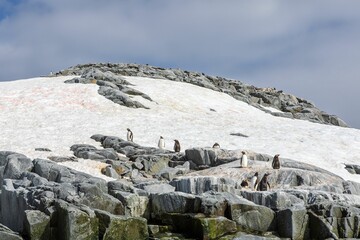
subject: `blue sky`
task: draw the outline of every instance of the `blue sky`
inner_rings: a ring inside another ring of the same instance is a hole
[[[355,0],[339,1],[327,0],[317,1],[243,1],[239,0],[219,1],[184,0],[180,1],[141,0],[137,1],[53,0],[26,0],[8,1],[0,0],[0,81],[4,81],[46,75],[51,71],[57,71],[79,63],[98,62],[132,62],[197,71],[235,79],[260,87],[274,87],[311,101],[322,110],[340,116],[351,126],[360,128],[360,102],[358,96],[360,70],[358,66],[360,61],[360,1]]]

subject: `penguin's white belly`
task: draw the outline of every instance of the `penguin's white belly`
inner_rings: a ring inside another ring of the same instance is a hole
[[[161,149],[164,149],[165,147],[165,143],[164,139],[160,139],[158,143],[158,147]]]

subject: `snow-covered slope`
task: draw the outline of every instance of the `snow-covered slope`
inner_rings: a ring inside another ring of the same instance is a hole
[[[0,150],[10,150],[25,154],[30,157],[65,156],[73,155],[69,149],[72,144],[85,143],[100,146],[89,137],[94,134],[112,135],[126,138],[126,128],[130,128],[134,133],[134,141],[142,145],[156,147],[160,135],[165,138],[167,149],[171,150],[173,146],[173,139],[179,139],[182,148],[211,146],[217,141],[224,149],[243,149],[274,155],[278,153],[283,157],[289,158],[318,166],[337,174],[345,179],[360,182],[360,176],[348,173],[344,168],[343,163],[360,164],[360,130],[319,124],[298,120],[275,117],[234,99],[228,95],[189,84],[164,80],[135,77],[125,77],[128,81],[134,84],[133,88],[149,95],[155,102],[151,102],[141,97],[134,98],[151,109],[139,109],[129,108],[115,104],[97,93],[98,86],[94,84],[65,84],[64,81],[73,77],[39,78],[0,83]],[[34,148],[49,148],[53,152],[37,152]],[[230,133],[242,133],[249,138],[230,135]]]

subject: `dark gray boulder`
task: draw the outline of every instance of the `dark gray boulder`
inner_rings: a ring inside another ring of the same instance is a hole
[[[123,204],[117,199],[114,197],[104,192],[98,187],[92,184],[88,183],[81,183],[77,185],[77,186],[79,193],[80,196],[79,203],[91,207],[91,208],[103,210],[109,212],[113,214],[120,215],[125,213]]]
[[[111,177],[116,179],[120,179],[121,177],[117,172],[112,166],[106,166],[102,171],[103,174],[109,177]]]
[[[145,182],[136,184],[135,187],[142,189],[148,193],[148,194],[165,193],[173,192],[175,191],[175,187],[171,185],[166,182],[158,181],[147,181]]]
[[[221,239],[221,237],[237,232],[237,227],[235,222],[228,219],[224,217],[206,217],[202,214],[185,214],[173,213],[171,214],[166,214],[162,221],[167,224],[171,224],[174,228],[176,232],[184,233],[184,235],[193,237],[197,239],[208,239],[210,240]]]
[[[75,206],[59,200],[55,203],[56,212],[52,215],[53,221],[56,227],[51,234],[54,238],[66,240],[79,239],[98,239],[99,233],[99,220],[96,216],[94,212],[88,208],[83,210]]]
[[[198,196],[196,196],[196,200],[200,202],[200,212],[204,214],[206,217],[223,216],[224,216],[228,206],[226,198],[220,193],[210,191],[202,194]]]
[[[194,195],[180,192],[171,192],[167,193],[152,194],[150,197],[151,207],[151,217],[161,219],[162,216],[167,213],[198,213],[200,210],[200,202],[196,201],[196,197]]]
[[[21,188],[15,189],[12,180],[8,179],[5,179],[2,185],[0,198],[1,204],[0,203],[1,213],[1,223],[13,230],[13,231],[22,233],[24,229],[24,222],[26,217],[25,212],[27,210],[31,210],[32,206],[28,202],[29,189]]]
[[[234,193],[237,192],[236,186],[236,182],[233,180],[228,178],[208,176],[183,176],[173,179],[170,184],[175,187],[175,190],[187,193],[196,194],[200,194],[209,191],[226,192],[230,192]]]
[[[25,213],[26,216],[25,221],[25,231],[24,235],[28,238],[32,240],[41,240],[50,239],[50,217],[44,213],[38,210],[26,210]]]
[[[3,179],[6,178],[11,178],[18,179],[21,175],[23,171],[31,171],[33,167],[32,161],[24,155],[9,151],[0,151],[0,183],[1,185]]]
[[[73,151],[75,156],[79,158],[96,160],[97,159],[107,159],[118,160],[119,158],[115,150],[111,148],[99,149],[91,145],[83,144],[76,144],[71,146],[70,150]]]
[[[23,238],[17,233],[12,231],[12,230],[5,226],[1,224],[0,225],[0,239],[7,240],[23,240]]]
[[[257,192],[255,191],[241,191],[241,195],[246,199],[256,204],[260,205],[265,206],[274,210],[286,209],[287,208],[299,206],[304,206],[305,204],[304,200],[301,199],[294,195],[278,190],[274,192],[264,191]]]
[[[360,209],[356,207],[348,206],[340,203],[326,202],[322,203],[324,204],[314,204],[309,207],[309,217],[310,237],[318,239],[333,238],[337,239],[340,238],[360,238]]]
[[[309,239],[309,217],[306,208],[290,208],[281,210],[276,213],[277,224],[277,228],[280,236],[282,237],[294,239]]]
[[[269,208],[262,206],[257,205],[245,199],[239,198],[233,197],[235,196],[231,196],[227,198],[229,207],[228,212],[230,219],[236,222],[239,227],[244,230],[249,230],[253,231],[264,232],[271,231],[276,229],[276,213]]]
[[[360,174],[360,165],[350,164],[343,164],[345,165],[345,169],[349,172],[353,174]]]
[[[117,104],[122,105],[127,107],[136,108],[141,108],[150,109],[139,102],[132,100],[127,94],[117,89],[115,89],[111,87],[104,86],[100,86],[98,93],[103,96]]]
[[[23,172],[29,171],[30,172],[33,168],[34,167],[31,159],[28,158],[18,154],[12,154],[7,157],[7,163],[4,172],[3,178],[17,179],[21,176]]]
[[[141,196],[135,193],[131,193],[122,191],[112,191],[111,195],[120,200],[124,206],[124,211],[126,216],[136,217],[140,217],[149,218],[150,210],[150,204],[148,196]]]
[[[192,148],[190,149],[186,149],[185,151],[186,159],[194,163],[199,167],[200,166],[215,166],[233,161],[240,159],[241,155],[242,155],[240,150],[236,151],[224,150],[225,149],[203,148]]]
[[[108,240],[120,240],[135,239],[144,240],[148,239],[149,235],[147,227],[147,221],[145,218],[135,217],[117,216],[104,211],[95,210],[96,215],[99,220],[99,239]]]

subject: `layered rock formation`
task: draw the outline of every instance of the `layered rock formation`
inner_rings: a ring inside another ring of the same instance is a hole
[[[109,182],[68,168],[48,159],[30,159],[21,154],[5,151],[0,152],[0,181],[2,185],[0,200],[0,218],[1,222],[0,235],[4,239],[250,239],[272,239],[289,238],[293,239],[360,238],[360,184],[343,179],[325,170],[290,159],[281,159],[282,167],[278,170],[271,169],[267,160],[270,156],[247,151],[249,162],[249,168],[239,168],[240,150],[229,151],[224,149],[202,148],[187,149],[184,153],[176,153],[160,149],[141,146],[114,136],[94,135],[91,138],[101,143],[102,148],[81,144],[75,144],[70,148],[74,153],[73,162],[78,158],[92,159],[104,163],[103,174],[115,178]],[[253,191],[246,187],[241,187],[241,182],[253,176],[256,171],[261,176],[269,172],[270,191]]]
[[[315,122],[346,127],[346,123],[336,116],[325,113],[308,101],[272,88],[258,88],[241,82],[237,80],[232,80],[220,77],[209,76],[203,73],[185,71],[178,69],[166,69],[147,65],[133,64],[121,64],[101,63],[97,64],[89,64],[77,65],[61,71],[54,75],[77,75],[82,77],[67,81],[70,83],[97,83],[100,87],[98,93],[117,103],[130,107],[146,107],[136,101],[132,101],[129,96],[134,95],[139,95],[150,100],[146,95],[130,88],[128,82],[120,76],[134,76],[156,78],[189,83],[214,90],[226,93],[238,100],[243,101],[275,116],[307,120]],[[271,111],[263,107],[271,107],[280,110],[276,112]]]

